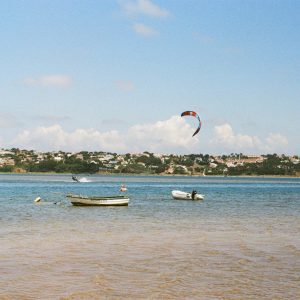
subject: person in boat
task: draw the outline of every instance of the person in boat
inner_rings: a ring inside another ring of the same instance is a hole
[[[195,191],[194,189],[191,194],[193,200],[194,200],[197,193],[196,189]]]
[[[125,185],[123,183],[120,188],[120,192],[124,192],[128,190],[127,189]]]

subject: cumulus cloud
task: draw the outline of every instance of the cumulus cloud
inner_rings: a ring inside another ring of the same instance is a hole
[[[262,140],[256,136],[247,135],[243,134],[235,133],[233,129],[230,124],[226,123],[222,125],[215,126],[214,131],[214,137],[210,140],[210,144],[214,146],[218,146],[220,150],[219,153],[231,151],[232,152],[255,153],[266,153],[277,152],[289,144],[287,138],[280,134],[276,134],[272,133],[266,138]]]
[[[169,119],[164,121],[159,121],[152,124],[148,124],[136,125],[130,128],[128,134],[129,140],[134,140],[137,145],[143,145],[144,149],[145,150],[149,149],[150,151],[159,152],[178,152],[176,151],[181,150],[195,149],[198,142],[198,138],[192,138],[192,134],[193,130],[189,124],[182,118],[178,116],[174,116]]]
[[[33,77],[27,77],[23,79],[23,83],[26,85],[31,86],[43,86],[48,87],[46,86],[63,87],[67,87],[71,86],[72,82],[72,78],[70,76],[64,75],[44,75],[35,78]]]
[[[55,125],[47,127],[38,127],[30,131],[26,130],[20,133],[12,143],[15,146],[27,149],[48,150],[65,150],[69,151],[94,150],[99,150],[117,152],[121,153],[128,152],[141,152],[147,150],[155,152],[175,153],[187,151],[191,152],[197,145],[198,139],[192,136],[193,129],[182,117],[174,116],[169,119],[153,123],[136,125],[129,128],[127,132],[121,134],[118,130],[112,130],[104,132],[93,129],[77,129],[71,132],[66,131],[59,125]]]
[[[285,153],[286,148],[288,145],[288,139],[284,136],[278,133],[271,133],[266,139],[266,143],[265,148],[267,152],[271,153],[277,152],[281,152]]]
[[[67,131],[60,125],[42,126],[29,130],[22,131],[11,143],[7,143],[10,147],[15,147],[48,151],[54,150],[75,151],[105,151],[121,153],[149,151],[159,153],[198,153],[210,152],[215,154],[234,153],[241,152],[247,154],[280,153],[285,153],[288,145],[288,141],[286,137],[278,133],[270,133],[267,137],[263,138],[235,132],[230,124],[226,123],[215,127],[212,137],[209,141],[206,141],[204,132],[192,137],[195,127],[190,125],[189,121],[179,116],[173,116],[168,119],[151,123],[139,124],[130,127],[122,126],[122,131],[116,130],[105,130],[77,128],[72,131]]]
[[[245,135],[239,134],[234,133],[234,132],[231,126],[227,123],[224,124],[219,126],[215,126],[214,131],[214,137],[211,141],[212,144],[220,145],[224,147],[225,149],[239,151],[243,149],[254,149],[258,146],[260,145],[260,141],[258,137],[254,136]]]
[[[143,24],[141,23],[135,23],[133,26],[134,31],[139,34],[144,36],[147,37],[153,36],[158,34],[158,32],[151,27]]]
[[[141,14],[150,16],[155,17],[168,17],[170,14],[170,12],[163,8],[155,4],[149,0],[139,0],[135,1],[123,1],[121,4],[123,8],[124,11],[128,14],[132,15]]]
[[[26,130],[19,134],[13,143],[21,147],[41,150],[65,150],[78,151],[85,150],[106,149],[113,150],[114,146],[118,150],[122,151],[124,147],[120,134],[116,131],[110,131],[102,133],[100,131],[93,129],[77,129],[72,132],[66,132],[59,124],[47,127],[38,127],[32,131]]]

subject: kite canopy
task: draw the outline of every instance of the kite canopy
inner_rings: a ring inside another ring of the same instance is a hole
[[[199,125],[195,132],[194,132],[193,136],[194,136],[200,131],[202,123],[199,116],[196,112],[192,111],[184,111],[183,113],[182,111],[181,117],[186,116],[191,116],[196,117],[199,121]]]

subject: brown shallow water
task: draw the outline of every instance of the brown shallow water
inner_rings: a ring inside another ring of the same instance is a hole
[[[243,213],[227,207],[218,211],[214,204],[205,202],[181,203],[171,199],[139,200],[132,201],[129,207],[117,208],[75,208],[66,203],[35,206],[31,200],[24,200],[15,211],[6,206],[6,215],[2,210],[0,236],[0,299],[247,299],[300,299],[300,227],[299,212],[284,209],[285,213]]]
[[[109,298],[116,299],[123,298],[184,299],[189,298],[208,299],[296,299],[300,297],[299,291],[300,257],[299,242],[295,240],[283,230],[273,224],[266,224],[267,228],[255,226],[250,227],[241,222],[230,222],[222,220],[211,225],[186,223],[178,227],[174,224],[167,224],[163,227],[159,226],[133,223],[105,225],[87,221],[72,224],[56,223],[50,226],[46,224],[24,224],[25,228],[1,239],[1,268],[0,297],[10,299],[90,299]],[[299,232],[299,220],[294,220],[294,230]],[[248,222],[256,220],[244,220]]]

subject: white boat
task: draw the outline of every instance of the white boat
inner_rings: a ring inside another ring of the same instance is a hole
[[[192,193],[189,193],[177,190],[173,190],[172,193],[172,197],[177,200],[202,200],[204,199],[204,195],[202,194],[195,193],[193,198]]]
[[[97,197],[84,196],[80,195],[68,194],[67,197],[74,206],[127,206],[129,202],[129,197],[120,195],[112,196],[95,196]]]

